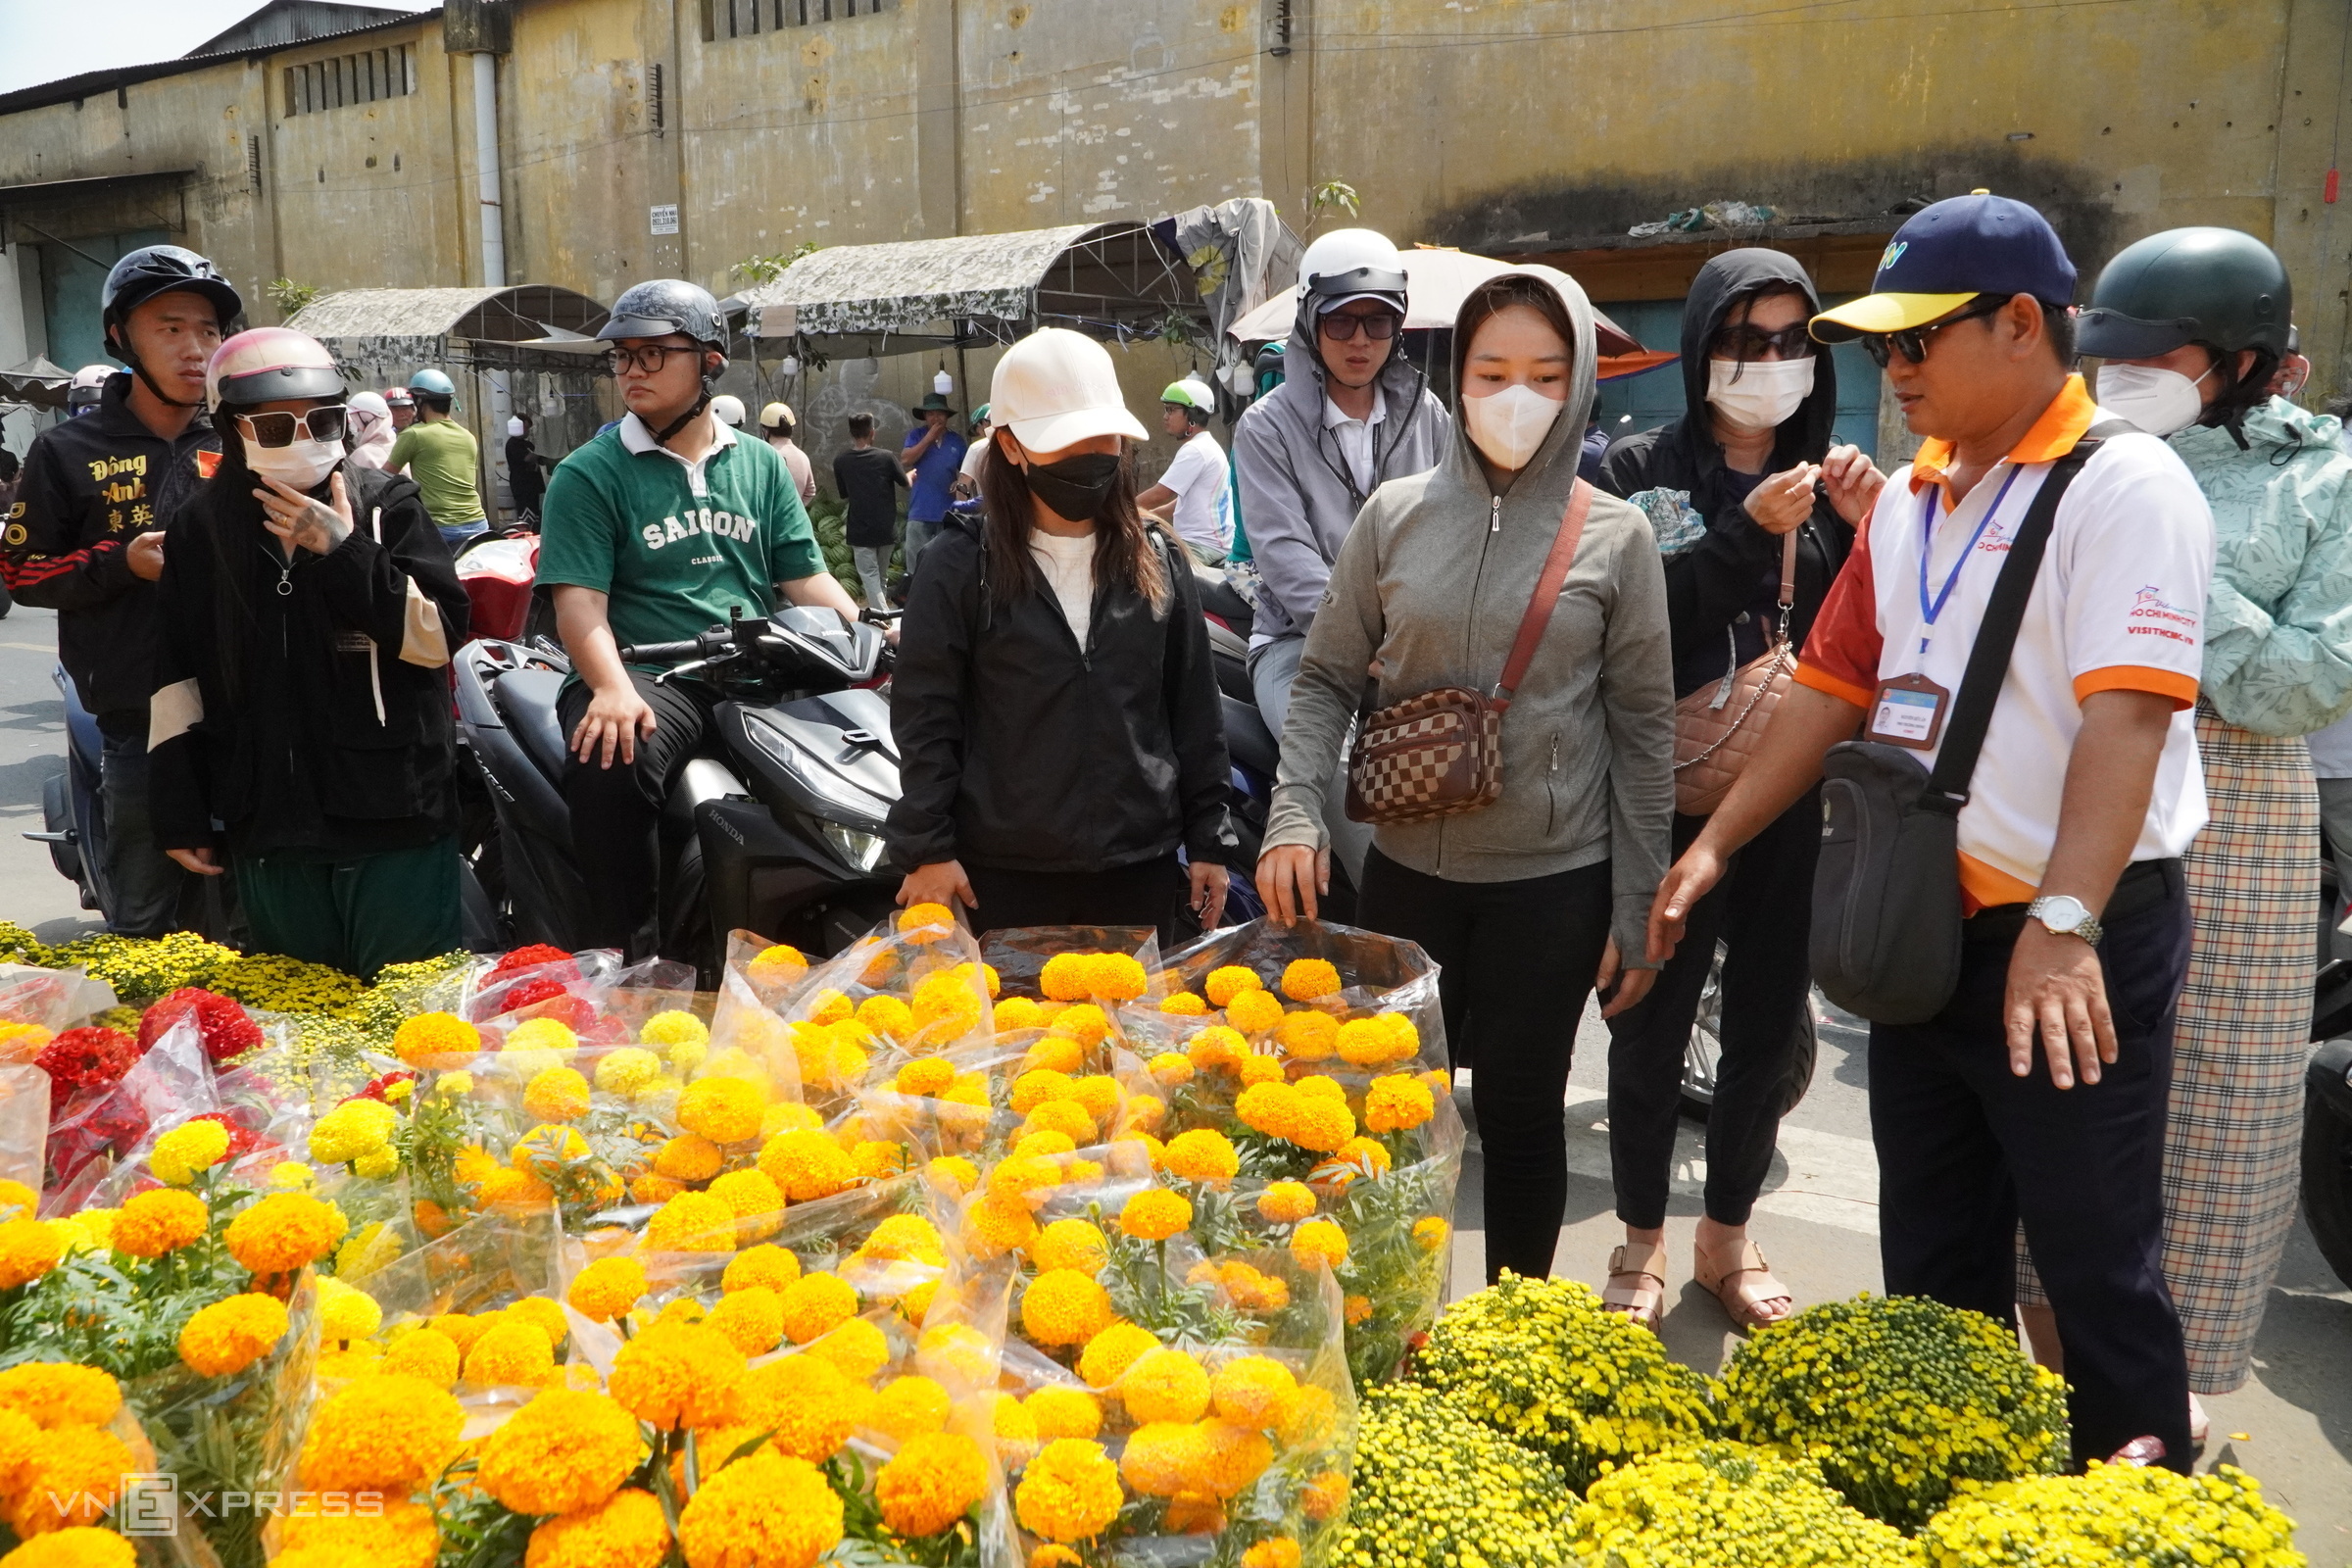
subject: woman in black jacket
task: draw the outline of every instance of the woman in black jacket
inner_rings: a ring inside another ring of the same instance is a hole
[[[1688,412],[1680,420],[1615,442],[1602,460],[1602,486],[1649,512],[1664,561],[1677,699],[1719,685],[1730,671],[1765,654],[1776,631],[1784,545],[1797,540],[1790,638],[1799,648],[1884,478],[1854,447],[1831,445],[1837,400],[1833,361],[1806,333],[1819,299],[1800,264],[1775,250],[1741,247],[1712,258],[1696,275],[1683,314],[1681,359]],[[1719,939],[1727,948],[1721,990],[1721,1057],[1708,1120],[1705,1212],[1697,1227],[1693,1274],[1742,1329],[1783,1320],[1794,1304],[1744,1231],[1776,1146],[1780,1094],[1808,997],[1809,902],[1819,839],[1818,793],[1799,802],[1746,847],[1717,889],[1693,908],[1688,934],[1644,1001],[1610,1020],[1609,1117],[1617,1207],[1628,1240],[1611,1261],[1606,1303],[1653,1326],[1666,1293],[1664,1223],[1686,1045]],[[1676,814],[1672,854],[1678,857],[1703,827],[1704,817]]]
[[[445,665],[467,632],[467,598],[413,480],[353,466],[343,453],[343,381],[322,344],[280,327],[243,332],[220,346],[208,372],[208,399],[224,443],[218,470],[172,520],[160,592],[158,688],[151,704],[152,813],[160,845],[188,870],[213,876],[231,868],[256,947],[370,977],[385,964],[427,957],[456,948],[460,937],[453,728]]]
[[[992,386],[993,442],[980,473],[985,519],[953,518],[923,554],[910,590],[893,684],[892,724],[901,755],[902,793],[887,826],[892,861],[906,873],[899,902],[969,906],[977,929],[1071,924],[1153,926],[1169,941],[1186,906],[1203,929],[1216,925],[1226,889],[1228,769],[1220,704],[1197,595],[1183,552],[1138,513],[1128,441],[1147,436],[1123,404],[1111,360],[1099,343],[1069,330],[1047,327],[1016,344],[998,365]]]

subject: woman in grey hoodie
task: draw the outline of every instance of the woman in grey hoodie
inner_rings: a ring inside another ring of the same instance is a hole
[[[1575,1034],[1588,991],[1600,986],[1610,1015],[1639,1001],[1655,975],[1644,964],[1646,907],[1665,865],[1672,809],[1672,662],[1663,572],[1646,516],[1624,502],[1594,492],[1574,563],[1544,635],[1501,723],[1502,794],[1472,812],[1377,828],[1360,896],[1361,924],[1420,944],[1441,966],[1444,1012],[1456,1065],[1475,1064],[1474,1104],[1484,1151],[1488,1272],[1549,1273],[1566,1194],[1563,1096]],[[1370,672],[1382,706],[1443,686],[1494,687],[1571,497],[1595,376],[1592,307],[1572,278],[1533,266],[1489,280],[1464,303],[1453,332],[1460,412],[1446,456],[1432,472],[1385,483],[1370,499],[1341,551],[1307,640],[1283,739],[1282,762],[1257,878],[1276,921],[1313,915],[1328,862],[1320,810]]]

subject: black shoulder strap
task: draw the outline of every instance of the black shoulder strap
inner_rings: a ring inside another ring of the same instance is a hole
[[[1924,806],[1956,813],[1969,800],[1969,788],[2061,500],[2074,479],[2107,437],[2136,430],[2124,420],[2108,420],[2092,427],[2068,454],[2058,459],[2035,494],[2007,554],[1977,634],[1937,759],[1920,800]]]

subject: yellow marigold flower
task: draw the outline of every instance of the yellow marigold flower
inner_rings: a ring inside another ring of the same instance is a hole
[[[648,1019],[640,1031],[640,1040],[647,1045],[664,1048],[671,1048],[681,1045],[708,1046],[710,1038],[708,1028],[698,1016],[686,1010],[670,1009],[656,1013]]]
[[[1450,1227],[1445,1219],[1435,1216],[1429,1216],[1415,1222],[1411,1234],[1415,1243],[1427,1250],[1436,1251],[1447,1245],[1450,1235]]]
[[[1217,1417],[1237,1425],[1256,1429],[1270,1428],[1277,1422],[1284,1402],[1298,1388],[1295,1377],[1286,1365],[1265,1355],[1246,1355],[1227,1362],[1211,1375],[1211,1396]]]
[[[1081,1345],[1090,1341],[1112,1321],[1113,1314],[1107,1292],[1090,1275],[1072,1267],[1044,1271],[1031,1282],[1020,1304],[1023,1330],[1035,1344],[1052,1347]]]
[[[653,1164],[656,1173],[682,1182],[706,1182],[717,1174],[723,1164],[724,1154],[711,1141],[695,1133],[684,1133],[666,1140],[655,1154]]]
[[[770,1104],[762,1113],[761,1138],[771,1138],[790,1131],[820,1131],[824,1125],[824,1118],[815,1108],[798,1102],[783,1102]]]
[[[1190,1478],[1206,1466],[1207,1448],[1201,1430],[1192,1424],[1163,1421],[1145,1423],[1129,1436],[1119,1462],[1120,1474],[1130,1488],[1142,1496],[1170,1497],[1188,1485]]]
[[[1231,1142],[1214,1129],[1199,1128],[1180,1134],[1166,1145],[1166,1167],[1170,1173],[1185,1179],[1221,1185],[1239,1172],[1239,1156]]]
[[[684,1192],[672,1198],[647,1221],[644,1231],[645,1247],[656,1251],[731,1252],[735,1248],[736,1211],[724,1199],[708,1192]]]
[[[1166,1014],[1185,1016],[1205,1016],[1209,1009],[1201,997],[1188,991],[1181,991],[1170,994],[1160,1003],[1158,1010]]]
[[[734,1077],[705,1077],[689,1085],[680,1098],[676,1120],[687,1130],[721,1145],[747,1141],[758,1136],[764,1102],[758,1086]]]
[[[1000,1392],[994,1397],[992,1428],[1000,1462],[1006,1470],[1016,1470],[1033,1457],[1041,1443],[1039,1428],[1034,1417],[1018,1398],[1009,1394]]]
[[[1250,1054],[1248,1042],[1238,1030],[1224,1025],[1211,1025],[1195,1033],[1187,1043],[1186,1054],[1192,1064],[1200,1072],[1237,1068],[1242,1059]]]
[[[891,1141],[861,1140],[851,1152],[852,1163],[858,1177],[870,1181],[878,1181],[904,1172],[908,1154],[905,1147]]]
[[[1015,1142],[1010,1152],[1012,1156],[1025,1159],[1045,1158],[1074,1152],[1077,1146],[1073,1138],[1064,1133],[1054,1131],[1026,1132]]]
[[[1057,1439],[1047,1445],[1026,1469],[1014,1496],[1018,1522],[1031,1533],[1052,1542],[1074,1543],[1100,1536],[1114,1520],[1126,1500],[1116,1468],[1100,1444],[1074,1439]]]
[[[634,1257],[612,1256],[591,1262],[573,1279],[566,1293],[566,1299],[573,1308],[592,1321],[607,1322],[628,1313],[650,1287],[642,1264]]]
[[[433,1086],[435,1094],[448,1099],[458,1099],[471,1094],[474,1087],[473,1075],[469,1071],[454,1070],[437,1073]]]
[[[1337,1426],[1338,1410],[1336,1400],[1329,1391],[1317,1385],[1303,1384],[1283,1400],[1275,1428],[1276,1436],[1286,1448],[1314,1448],[1328,1443]]]
[[[101,1368],[69,1362],[23,1362],[0,1371],[0,1411],[14,1412],[43,1430],[108,1424],[122,1407],[121,1388],[114,1376]],[[0,1470],[20,1457],[12,1443],[0,1443]]]
[[[1072,1217],[1055,1221],[1044,1227],[1029,1245],[1027,1250],[1031,1259],[1040,1270],[1074,1270],[1091,1276],[1102,1268],[1107,1257],[1107,1239],[1099,1227],[1088,1219]]]
[[[459,1348],[462,1354],[499,1319],[495,1315],[486,1313],[476,1316],[459,1313],[436,1315],[428,1320],[428,1327],[450,1339]]]
[[[524,1110],[535,1119],[544,1122],[568,1122],[586,1114],[590,1104],[590,1087],[586,1077],[570,1067],[552,1067],[535,1074],[524,1088],[523,1102]]]
[[[388,1144],[398,1126],[399,1113],[391,1106],[375,1100],[353,1099],[334,1106],[314,1125],[308,1142],[311,1158],[323,1164],[345,1164]]]
[[[1211,1418],[1195,1427],[1202,1439],[1202,1461],[1187,1478],[1187,1490],[1204,1492],[1221,1499],[1232,1499],[1250,1488],[1273,1462],[1273,1447],[1255,1427]]]
[[[791,971],[806,971],[809,962],[801,951],[789,944],[777,943],[762,950],[751,959],[748,968],[765,978],[792,978]]]
[[[1039,979],[1040,989],[1048,1000],[1069,1003],[1084,1001],[1092,994],[1091,954],[1065,953],[1052,956],[1043,966]]]
[[[861,1423],[873,1396],[822,1356],[798,1353],[750,1368],[739,1381],[741,1416],[755,1431],[772,1431],[771,1443],[779,1451],[820,1464],[847,1444],[855,1428]]]
[[[1335,1470],[1318,1473],[1302,1490],[1300,1497],[1301,1510],[1310,1521],[1324,1523],[1338,1516],[1347,1503],[1349,1487],[1347,1475]]]
[[[1102,1406],[1093,1394],[1084,1389],[1063,1385],[1047,1385],[1030,1394],[1022,1404],[1034,1423],[1041,1441],[1051,1442],[1059,1439],[1093,1440],[1100,1432],[1102,1420]]]
[[[688,1501],[679,1516],[678,1543],[689,1568],[809,1568],[844,1539],[843,1502],[819,1471],[807,1462],[770,1449],[760,1450],[710,1477]]]
[[[461,1368],[462,1356],[456,1344],[445,1335],[430,1328],[418,1328],[401,1336],[388,1348],[381,1366],[383,1372],[413,1377],[445,1391],[455,1384]]]
[[[415,1015],[401,1022],[392,1040],[392,1051],[411,1067],[424,1069],[451,1067],[480,1052],[480,1032],[470,1023],[445,1010]]]
[[[266,1196],[236,1214],[222,1233],[223,1245],[239,1264],[257,1275],[292,1272],[326,1254],[337,1244],[345,1228],[332,1206],[305,1194],[282,1193]]]
[[[1042,1010],[1031,998],[1007,998],[995,1004],[991,1013],[993,1026],[998,1033],[1041,1027],[1045,1021]]]
[[[1038,1546],[1027,1558],[1027,1568],[1084,1568],[1084,1558],[1076,1551],[1061,1544],[1049,1544]]]
[[[537,1328],[547,1337],[552,1348],[561,1349],[569,1332],[569,1325],[562,1306],[551,1298],[543,1297],[526,1297],[512,1303],[502,1310],[509,1316],[528,1323]]]
[[[729,1261],[722,1275],[721,1290],[730,1293],[761,1287],[779,1293],[803,1277],[801,1265],[796,1253],[771,1244],[761,1244],[745,1249]]]
[[[635,1418],[614,1399],[602,1394],[551,1388],[542,1392],[480,1442],[476,1483],[480,1490],[514,1512],[528,1515],[564,1514],[598,1507],[610,1499],[640,1462],[644,1446]]]
[[[12,1481],[13,1497],[5,1516],[20,1538],[27,1539],[73,1527],[94,1525],[117,1498],[122,1476],[136,1468],[129,1446],[112,1433],[95,1427],[63,1427],[51,1431],[20,1461]]]
[[[1367,1090],[1365,1103],[1365,1125],[1371,1132],[1380,1133],[1407,1130],[1420,1126],[1434,1117],[1434,1098],[1428,1086],[1411,1077],[1390,1076],[1373,1079]]]
[[[1092,1074],[1075,1079],[1068,1098],[1085,1108],[1098,1124],[1106,1123],[1115,1115],[1123,1101],[1123,1092],[1117,1080],[1108,1074]]]
[[[672,1540],[661,1501],[650,1492],[631,1488],[620,1490],[597,1505],[549,1518],[532,1530],[522,1568],[658,1568],[666,1559]]]
[[[1284,995],[1297,1002],[1305,1003],[1340,992],[1344,983],[1335,965],[1321,958],[1301,958],[1294,960],[1287,965],[1281,978],[1280,987]]]
[[[956,1070],[953,1062],[936,1056],[915,1058],[901,1066],[894,1078],[894,1087],[899,1093],[914,1097],[935,1098],[945,1092],[955,1081]]]
[[[658,1323],[624,1344],[615,1357],[609,1384],[612,1397],[641,1420],[664,1431],[684,1426],[702,1429],[735,1423],[740,1411],[740,1382],[747,1366],[744,1354],[724,1335],[704,1323]]]
[[[1336,1054],[1340,1025],[1337,1020],[1325,1013],[1311,1008],[1288,1013],[1274,1032],[1276,1041],[1293,1059],[1309,1062],[1325,1060]]]
[[[757,1168],[731,1171],[716,1178],[708,1189],[709,1195],[724,1200],[736,1214],[740,1240],[756,1243],[773,1235],[779,1230],[787,1200],[771,1177]]]
[[[1181,1053],[1167,1052],[1153,1055],[1148,1065],[1152,1077],[1164,1087],[1174,1088],[1190,1082],[1197,1071],[1190,1055]]]
[[[1163,1241],[1185,1230],[1193,1220],[1193,1204],[1181,1195],[1165,1189],[1150,1188],[1136,1193],[1124,1204],[1118,1217],[1122,1233],[1135,1239],[1152,1242]]]
[[[1150,979],[1141,962],[1131,955],[1122,953],[1106,953],[1095,956],[1087,971],[1092,995],[1099,1000],[1117,1002],[1132,1001],[1142,997],[1149,988]]]
[[[670,1300],[662,1307],[656,1319],[657,1324],[700,1324],[705,1320],[706,1310],[699,1300],[689,1298],[678,1298]]]
[[[112,1227],[118,1210],[91,1207],[48,1222],[59,1237],[63,1252],[111,1250],[112,1245]]]
[[[1299,1568],[1302,1558],[1299,1544],[1291,1537],[1276,1535],[1253,1544],[1244,1552],[1241,1568]]]
[[[914,1260],[937,1265],[944,1265],[943,1239],[935,1226],[919,1213],[893,1214],[881,1221],[858,1250],[858,1254],[868,1258],[888,1260]]]
[[[1380,1016],[1351,1019],[1341,1024],[1336,1039],[1338,1053],[1345,1061],[1356,1066],[1377,1066],[1391,1059],[1395,1037]]]
[[[784,1332],[796,1345],[807,1345],[856,1316],[860,1305],[858,1290],[836,1273],[809,1273],[790,1283],[780,1292]]]
[[[917,943],[928,944],[952,935],[956,927],[956,916],[949,906],[936,903],[924,902],[908,906],[897,917],[896,928],[899,933]]]
[[[832,1138],[819,1130],[795,1130],[782,1133],[768,1140],[759,1155],[759,1168],[767,1173],[792,1202],[804,1202],[827,1197],[846,1189],[856,1181],[858,1171],[850,1155]]]
[[[895,1378],[878,1393],[868,1407],[863,1424],[904,1444],[921,1435],[945,1431],[952,1405],[946,1388],[928,1376],[910,1375]]]
[[[1289,1126],[1283,1135],[1287,1140],[1312,1152],[1330,1153],[1342,1151],[1355,1135],[1355,1119],[1345,1102],[1314,1095],[1300,1094],[1297,1098]]]
[[[1290,1224],[1310,1216],[1315,1212],[1318,1200],[1312,1190],[1303,1183],[1286,1180],[1273,1183],[1258,1197],[1255,1204],[1259,1216],[1274,1224]]]
[[[1205,978],[1202,990],[1210,1005],[1221,1008],[1229,1006],[1234,998],[1246,991],[1262,989],[1263,983],[1254,970],[1243,965],[1227,965],[1212,970]]]
[[[136,1568],[136,1552],[129,1541],[110,1530],[94,1526],[77,1525],[35,1535],[0,1558],[3,1568]]]
[[[988,1335],[967,1324],[944,1324],[924,1331],[917,1342],[914,1364],[924,1375],[943,1382],[967,1385],[986,1385],[995,1383],[998,1358],[997,1345]]]
[[[341,1278],[329,1277],[318,1281],[318,1324],[321,1338],[329,1343],[369,1339],[381,1326],[383,1313],[371,1296],[345,1283]]]
[[[1073,1149],[1082,1142],[1091,1143],[1097,1135],[1097,1121],[1085,1105],[1072,1099],[1055,1099],[1037,1105],[1027,1113],[1024,1128],[1032,1132],[1057,1132],[1071,1139]]]
[[[537,1386],[554,1367],[553,1348],[546,1334],[535,1324],[517,1317],[497,1322],[477,1337],[465,1355],[463,1371],[465,1382],[480,1388]]]
[[[1240,991],[1224,1008],[1227,1024],[1246,1035],[1263,1034],[1276,1028],[1285,1017],[1285,1010],[1279,999],[1262,989]]]
[[[418,1379],[392,1373],[359,1377],[323,1398],[313,1412],[301,1453],[299,1479],[304,1488],[333,1492],[381,1491],[403,1495],[436,1478],[456,1449],[465,1422],[464,1412],[453,1396]]]
[[[1246,1087],[1284,1082],[1286,1073],[1284,1062],[1280,1057],[1253,1053],[1240,1057],[1237,1063],[1239,1081]]]
[[[1156,1096],[1138,1095],[1127,1101],[1125,1107],[1125,1127],[1131,1130],[1144,1129],[1157,1126],[1166,1116],[1166,1102]]]
[[[1071,1100],[1074,1083],[1067,1073],[1048,1068],[1039,1068],[1023,1072],[1013,1083],[1010,1094],[1009,1107],[1014,1114],[1026,1116],[1040,1105],[1050,1102]]]
[[[360,1177],[372,1180],[388,1179],[400,1169],[400,1160],[397,1150],[385,1144],[359,1156],[351,1164],[352,1173]]]
[[[1063,1181],[1063,1169],[1054,1158],[1041,1155],[1010,1156],[1001,1161],[987,1174],[986,1183],[989,1196],[1004,1201],[1023,1200],[1033,1207],[1043,1201],[1044,1196]]]
[[[1140,1423],[1157,1421],[1196,1422],[1208,1407],[1211,1396],[1209,1375],[1197,1358],[1185,1350],[1154,1347],[1135,1359],[1119,1380],[1119,1391],[1131,1418]]]
[[[187,1121],[159,1136],[150,1157],[150,1166],[158,1180],[172,1186],[184,1186],[193,1181],[195,1174],[216,1164],[226,1154],[230,1142],[228,1129],[218,1120],[203,1119]]]
[[[158,1189],[136,1195],[124,1202],[113,1227],[113,1248],[133,1257],[156,1258],[194,1242],[206,1234],[210,1215],[205,1201],[192,1193],[173,1189]],[[0,1255],[5,1253],[9,1227],[26,1222],[17,1219],[0,1226]]]
[[[1052,1035],[1069,1039],[1084,1048],[1092,1048],[1100,1044],[1109,1033],[1109,1021],[1102,1007],[1091,1003],[1082,1003],[1069,1005],[1054,1016],[1049,1026]]]
[[[1335,1270],[1348,1258],[1348,1239],[1344,1229],[1333,1220],[1317,1219],[1304,1222],[1294,1232],[1291,1243],[1292,1253],[1301,1266],[1310,1267],[1319,1258]]]
[[[1357,1326],[1369,1320],[1375,1311],[1371,1298],[1358,1294],[1350,1294],[1344,1298],[1344,1318],[1348,1326]]]
[[[1038,1229],[1026,1200],[1017,1194],[1004,1197],[984,1192],[966,1208],[962,1233],[963,1244],[984,1261],[1029,1246]]]
[[[630,1181],[628,1191],[630,1197],[635,1202],[659,1206],[686,1190],[683,1183],[673,1178],[649,1172]]]
[[[594,1082],[597,1089],[625,1098],[633,1096],[654,1082],[662,1073],[661,1059],[654,1052],[636,1047],[623,1047],[609,1052],[596,1063]]]
[[[710,1310],[705,1322],[723,1335],[748,1356],[761,1355],[776,1348],[783,1338],[781,1301],[776,1292],[761,1286],[726,1293]]]
[[[562,1020],[551,1017],[535,1017],[524,1021],[507,1035],[502,1046],[502,1053],[528,1052],[554,1052],[566,1060],[576,1052],[578,1044],[576,1033]]]
[[[854,1318],[808,1345],[806,1353],[828,1361],[850,1378],[861,1384],[871,1379],[888,1363],[891,1353],[888,1339],[874,1324],[861,1318]]]
[[[827,988],[813,994],[806,1004],[808,1022],[820,1028],[851,1019],[854,1015],[854,1005],[844,994],[832,988]]]

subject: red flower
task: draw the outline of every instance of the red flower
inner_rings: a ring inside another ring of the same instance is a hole
[[[139,1047],[128,1035],[102,1025],[70,1029],[56,1036],[40,1053],[35,1062],[49,1075],[62,1097],[68,1094],[111,1087],[122,1078],[139,1057]]]
[[[166,996],[147,1009],[141,1020],[139,1046],[145,1052],[183,1016],[193,1013],[199,1028],[203,1049],[214,1063],[222,1063],[264,1043],[263,1031],[236,1001],[197,988],[184,988]]]
[[[386,1102],[387,1092],[392,1085],[403,1082],[415,1083],[418,1075],[412,1071],[392,1071],[372,1079],[360,1093],[347,1098]]]
[[[493,979],[524,969],[553,964],[570,965],[572,954],[547,944],[531,944],[512,951],[503,956],[490,972],[489,978]],[[574,969],[569,977],[577,977]]]
[[[551,977],[534,977],[514,983],[497,998],[496,1004],[499,1013],[513,1013],[544,1002],[567,996],[564,982]]]

